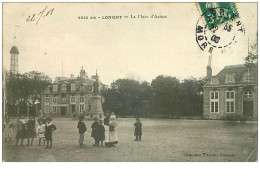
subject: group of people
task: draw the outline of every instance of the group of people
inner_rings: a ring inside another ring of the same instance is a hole
[[[38,135],[39,141],[38,145],[39,147],[43,142],[43,146],[47,149],[52,148],[52,144],[53,140],[52,138],[52,134],[57,128],[52,122],[52,118],[45,118],[47,119],[39,118],[38,121],[38,125],[36,128],[36,122],[35,118],[31,116],[27,121],[23,116],[17,120],[17,126],[16,141],[15,146],[19,145],[18,144],[19,140],[21,140],[21,146],[23,146],[24,139],[27,139],[27,146],[33,145],[33,141]],[[110,147],[115,146],[118,142],[117,134],[116,130],[117,124],[117,118],[113,111],[110,115],[110,112],[106,112],[104,120],[104,124],[103,126],[103,122],[96,117],[95,116],[94,121],[91,126],[92,130],[91,135],[94,139],[95,143],[92,145],[98,147],[103,146],[105,140],[105,147]],[[5,142],[12,141],[13,133],[13,125],[8,118],[6,119],[3,126],[3,137]],[[83,121],[85,116],[80,114],[77,127],[79,131],[79,146],[82,147],[84,146],[83,141],[84,143],[84,135],[87,131],[87,127]],[[135,129],[134,134],[136,138],[135,141],[141,141],[142,131],[142,124],[139,118],[136,118],[136,122],[134,123]],[[46,141],[47,142],[46,147],[45,145]]]
[[[45,141],[47,142],[46,149],[52,147],[52,132],[56,130],[56,126],[50,122],[53,120],[50,118],[42,119],[44,118],[39,118],[38,121],[39,124],[36,128],[36,121],[34,117],[32,116],[31,115],[27,121],[24,117],[25,116],[21,116],[17,121],[16,125],[17,129],[16,136],[15,135],[16,141],[15,146],[17,146],[20,139],[22,147],[24,144],[24,139],[27,139],[27,146],[32,146],[33,144],[34,138],[36,138],[38,134],[39,141],[38,146],[40,146],[42,142],[45,147]],[[9,121],[11,120],[7,118],[4,123],[3,129],[4,139],[5,142],[12,142],[13,132],[13,124]]]
[[[103,122],[96,117],[95,116],[94,121],[91,126],[92,131],[91,133],[91,137],[93,137],[95,141],[96,142],[92,145],[97,147],[101,146],[104,146],[103,144],[105,140],[105,146],[110,147],[115,146],[118,142],[118,140],[116,130],[117,125],[116,118],[116,117],[113,111],[110,115],[110,112],[106,112],[106,115],[104,119],[104,125],[102,124]],[[84,139],[84,133],[88,132],[87,131],[87,128],[84,122],[83,123],[84,116],[81,116],[80,115],[79,120],[77,127],[79,130],[79,146],[81,147],[85,145],[83,143]]]

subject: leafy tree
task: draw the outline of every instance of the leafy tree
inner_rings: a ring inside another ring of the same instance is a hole
[[[149,84],[150,83],[144,82],[140,83],[137,81],[133,79],[118,79],[117,81],[112,84],[110,84],[114,87],[105,91],[104,91],[102,95],[103,95],[105,99],[105,103],[103,105],[104,110],[114,111],[115,112],[119,115],[129,115],[133,116],[142,115],[143,113],[147,113],[147,105],[143,105],[149,100],[150,100],[151,92],[151,88]]]
[[[181,99],[180,100],[181,88],[180,83],[178,79],[174,77],[166,76],[166,77],[161,75],[156,77],[156,79],[152,80],[151,86],[152,86],[153,93],[152,104],[152,111],[156,113],[170,115],[179,115],[178,112],[179,112],[177,109]]]
[[[45,87],[49,85],[51,81],[49,77],[42,73],[33,71],[28,73],[22,74],[9,74],[7,77],[6,83],[7,99],[8,111],[9,115],[14,116],[14,113],[25,114],[26,114],[26,106],[31,105],[31,108],[34,108],[34,106],[37,101],[40,102],[41,98],[40,94]]]

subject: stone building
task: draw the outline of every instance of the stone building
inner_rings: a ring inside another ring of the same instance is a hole
[[[225,66],[216,76],[212,76],[212,71],[210,63],[211,58],[207,67],[207,82],[203,88],[203,114],[205,118],[209,118],[216,119],[231,116],[243,116],[250,119],[257,119],[258,102],[257,71],[257,64],[245,64]]]
[[[71,76],[70,78],[58,77],[52,85],[48,86],[45,90],[41,95],[41,102],[42,100],[41,109],[41,117],[72,117],[75,115],[83,114],[86,116],[103,116],[102,103],[103,99],[100,95],[100,91],[105,89],[108,87],[100,82],[99,81],[99,77],[97,73],[90,78],[87,76],[85,71],[82,66],[82,68],[78,77]]]

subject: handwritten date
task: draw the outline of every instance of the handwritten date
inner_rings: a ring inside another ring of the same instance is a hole
[[[30,14],[26,20],[27,22],[31,22],[36,21],[36,25],[39,23],[40,19],[45,17],[50,16],[53,14],[54,8],[53,8],[49,10],[47,10],[48,6],[47,5],[44,9],[37,14],[38,13],[31,15]]]

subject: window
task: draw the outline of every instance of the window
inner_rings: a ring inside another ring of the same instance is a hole
[[[75,106],[75,104],[73,104],[71,105],[72,109],[72,113],[74,113],[76,109]]]
[[[56,92],[57,92],[57,84],[53,85],[53,91]]]
[[[57,113],[57,106],[52,106],[52,113]]]
[[[80,91],[84,91],[85,90],[85,86],[80,86]]]
[[[82,113],[83,113],[84,109],[85,109],[85,105],[84,104],[80,104],[79,107],[79,112]]]
[[[45,105],[44,108],[45,113],[49,113],[49,105]]]
[[[52,103],[55,104],[57,104],[57,97],[53,97],[52,99]]]
[[[210,112],[213,113],[218,113],[219,111],[219,92],[217,91],[214,91],[210,92]]]
[[[235,111],[235,92],[233,91],[227,91],[226,94],[226,113],[234,113]]]
[[[85,112],[85,97],[84,96],[80,96],[79,112],[82,113],[83,113],[84,110]]]
[[[71,96],[70,98],[70,102],[71,104],[75,104],[76,102],[76,97],[75,96]]]
[[[253,95],[252,91],[248,91],[244,93],[244,98],[246,99],[253,98]]]
[[[225,76],[225,82],[228,83],[234,83],[235,81],[235,73],[226,73]]]
[[[85,97],[84,96],[80,96],[80,103],[84,103],[85,101]]]
[[[71,84],[71,90],[74,91],[76,90],[76,86],[73,82],[73,84]]]
[[[57,106],[55,106],[57,103],[57,97],[53,97],[52,99],[52,103],[53,105],[51,109],[52,109],[52,113],[57,113]]]
[[[251,75],[249,71],[247,72],[245,72],[244,75],[244,82],[248,82],[246,83],[252,82],[253,78],[252,73]]]
[[[45,97],[45,105],[49,105],[49,97]]]
[[[45,90],[46,93],[49,93],[50,91],[49,87],[48,86]]]
[[[66,91],[66,84],[62,84],[62,91]]]

